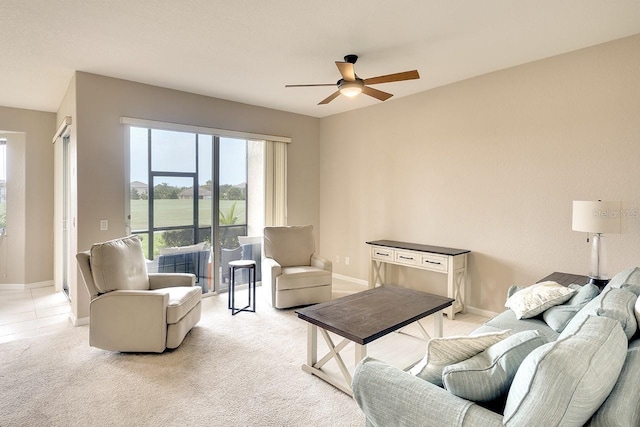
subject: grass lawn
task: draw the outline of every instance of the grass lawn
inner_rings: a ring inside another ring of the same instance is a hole
[[[160,199],[155,201],[154,221],[156,227],[189,226],[193,225],[193,200],[185,199]],[[130,208],[131,212],[131,231],[148,230],[148,200],[131,200]],[[230,211],[231,207],[235,204],[234,216],[238,218],[235,224],[238,225],[246,224],[246,201],[242,200],[235,201],[231,200],[220,200],[220,210],[227,216]],[[199,228],[211,227],[211,201],[207,200],[202,200],[199,204]],[[162,238],[163,232],[156,232],[154,235],[154,257],[158,255],[159,248],[166,246]],[[143,249],[146,255],[148,251],[147,235],[141,235]]]
[[[154,221],[156,227],[186,226],[193,225],[193,200],[185,199],[160,199],[155,201]],[[133,231],[148,229],[148,200],[131,200],[130,206],[131,216],[131,227]],[[230,210],[232,205],[236,203],[234,214],[238,219],[235,224],[246,224],[246,201],[242,200],[235,201],[231,200],[220,200],[220,210],[226,215]],[[199,227],[211,227],[211,201],[207,200],[201,200],[199,204]]]

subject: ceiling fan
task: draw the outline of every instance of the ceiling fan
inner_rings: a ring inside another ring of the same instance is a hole
[[[284,85],[286,87],[303,87],[326,86],[337,86],[338,90],[317,104],[320,105],[327,104],[341,94],[349,97],[353,97],[361,93],[365,94],[385,102],[392,94],[369,87],[370,85],[400,81],[416,79],[420,78],[419,74],[417,70],[408,71],[375,77],[363,79],[356,75],[354,69],[354,65],[358,59],[358,55],[350,54],[344,57],[344,62],[340,61],[336,61],[335,63],[342,77],[337,83],[317,84]]]

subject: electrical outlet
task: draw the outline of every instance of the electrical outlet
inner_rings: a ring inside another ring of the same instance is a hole
[[[349,257],[345,257],[345,265],[349,265],[350,262]]]
[[[335,261],[336,263],[340,263],[340,256],[336,256],[336,260]]]
[[[100,230],[103,231],[107,231],[108,229],[108,220],[100,220]]]

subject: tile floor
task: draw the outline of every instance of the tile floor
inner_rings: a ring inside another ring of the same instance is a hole
[[[0,290],[0,343],[48,333],[64,328],[73,327],[69,319],[70,307],[68,299],[62,292],[57,292],[52,286],[27,290]]]

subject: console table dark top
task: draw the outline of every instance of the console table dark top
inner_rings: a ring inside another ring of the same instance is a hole
[[[389,333],[399,329],[445,308],[451,306],[453,299],[397,286],[385,285],[326,302],[303,308],[296,311],[299,318],[327,330],[335,333],[361,345],[365,345]]]
[[[388,240],[377,240],[375,241],[369,241],[365,244],[380,246],[392,247],[392,248],[412,250],[422,252],[434,253],[438,254],[454,256],[469,253],[470,250],[452,248],[435,246]]]

